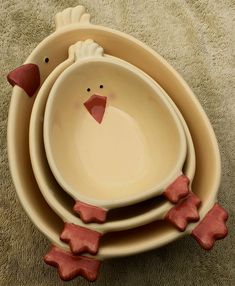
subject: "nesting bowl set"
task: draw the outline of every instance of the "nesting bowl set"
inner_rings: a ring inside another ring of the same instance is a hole
[[[220,156],[216,139],[209,121],[198,101],[183,79],[162,57],[141,42],[130,36],[115,30],[91,24],[90,16],[81,5],[74,8],[69,8],[56,15],[56,31],[40,43],[31,54],[23,65],[8,74],[8,80],[14,87],[10,106],[8,124],[8,153],[10,167],[17,194],[26,212],[41,232],[47,236],[52,245],[44,259],[47,264],[57,267],[61,279],[70,280],[80,275],[90,281],[96,280],[102,260],[110,258],[134,254],[162,246],[184,235],[191,234],[204,249],[211,249],[216,239],[224,238],[227,234],[226,220],[229,214],[216,202],[221,173]]]

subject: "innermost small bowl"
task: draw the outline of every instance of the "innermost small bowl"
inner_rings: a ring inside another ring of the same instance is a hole
[[[100,206],[110,206],[110,201],[114,204],[125,200],[134,196],[148,196],[148,191],[156,188],[170,176],[176,176],[183,164],[185,157],[185,140],[182,128],[174,111],[162,95],[161,90],[149,79],[142,77],[135,71],[107,58],[96,59],[75,63],[62,73],[52,88],[46,107],[44,127],[44,138],[46,151],[49,164],[57,180],[62,186],[67,191],[76,199],[86,198],[85,201]],[[90,103],[97,102],[95,106]]]

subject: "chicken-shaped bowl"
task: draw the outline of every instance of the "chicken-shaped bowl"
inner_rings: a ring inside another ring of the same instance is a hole
[[[161,194],[182,174],[182,169],[187,153],[186,141],[183,128],[176,113],[156,82],[136,67],[115,57],[104,55],[103,48],[91,40],[85,40],[77,43],[74,47],[74,63],[62,72],[51,89],[46,106],[44,122],[44,141],[47,158],[51,169],[58,182],[76,201],[101,208],[106,210],[136,203]]]

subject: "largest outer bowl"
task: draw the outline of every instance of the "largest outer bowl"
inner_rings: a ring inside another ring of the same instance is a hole
[[[61,62],[67,58],[68,47],[77,41],[91,38],[104,48],[106,53],[123,59],[135,65],[144,71],[160,84],[174,101],[184,117],[190,130],[195,147],[197,168],[193,184],[193,191],[202,199],[202,206],[199,213],[203,217],[210,207],[214,204],[219,186],[221,169],[219,152],[217,142],[213,130],[207,117],[192,91],[181,77],[161,56],[141,42],[132,37],[120,32],[107,28],[88,24],[83,26],[74,24],[58,30],[40,43],[27,59],[26,63],[35,63],[40,67],[41,84],[52,70]],[[63,222],[49,207],[44,200],[36,183],[31,166],[29,154],[28,137],[30,116],[34,100],[28,97],[17,85],[13,90],[9,113],[8,126],[8,152],[10,168],[17,193],[23,207],[28,215],[41,232],[45,234],[52,242],[62,247],[67,247],[58,239],[63,227]],[[108,234],[103,238],[99,253],[99,258],[109,258],[134,254],[162,246],[178,238],[183,235],[165,222],[159,221],[137,229]],[[45,56],[50,59],[49,65],[44,63]]]

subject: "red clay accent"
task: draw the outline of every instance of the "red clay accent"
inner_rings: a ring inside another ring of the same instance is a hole
[[[187,176],[183,175],[181,175],[169,186],[167,188],[164,192],[163,194],[169,201],[173,203],[177,203],[179,200],[189,194],[189,182],[190,182]]]
[[[92,230],[70,223],[65,223],[63,232],[61,234],[60,239],[70,245],[70,248],[73,254],[89,253],[95,255],[98,251],[100,240],[102,234],[96,231]]]
[[[98,123],[101,123],[103,118],[106,106],[107,97],[94,94],[84,103],[84,105],[88,111]]]
[[[9,83],[13,86],[17,85],[23,89],[28,95],[30,97],[32,97],[40,85],[40,74],[38,66],[35,64],[26,64],[19,67],[12,71],[7,75],[7,79]]]
[[[56,267],[58,271],[60,278],[65,281],[69,281],[78,276],[82,276],[89,281],[96,281],[101,263],[99,260],[98,260],[83,256],[76,256],[69,252],[62,250],[55,246],[52,246],[51,250],[44,256],[44,260],[46,264]]]
[[[77,201],[74,206],[73,209],[75,212],[79,214],[83,222],[88,223],[94,222],[97,223],[104,223],[106,220],[107,215],[107,211],[105,209],[94,206],[81,202]]]
[[[197,241],[201,247],[205,249],[205,250],[209,250],[214,246],[215,240],[222,239],[226,237],[228,233],[228,228],[227,230],[226,222],[228,218],[228,214],[226,210],[222,208],[217,202],[212,208],[206,215],[202,220],[194,229],[191,234]]]
[[[189,222],[195,222],[199,220],[198,207],[200,206],[201,202],[199,198],[194,194],[190,192],[188,196],[184,198],[176,205],[169,210],[165,217],[165,219],[175,226],[178,230],[183,231],[185,230]]]

